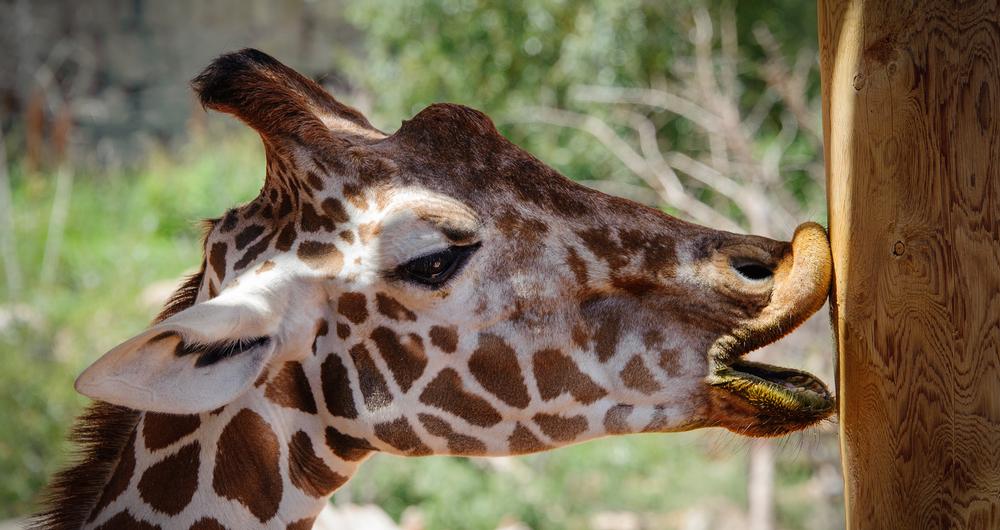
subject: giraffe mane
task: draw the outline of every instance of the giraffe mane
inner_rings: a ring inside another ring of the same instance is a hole
[[[80,529],[90,515],[119,460],[122,452],[139,421],[141,412],[133,409],[95,400],[75,420],[67,439],[75,448],[71,463],[56,473],[40,498],[41,509],[29,519],[27,529],[66,530]],[[203,258],[200,270],[188,276],[171,296],[152,323],[157,323],[185,309],[194,305],[204,277],[206,262]],[[204,248],[204,239],[220,219],[209,219],[202,223]]]
[[[70,441],[76,448],[74,462],[56,474],[42,497],[43,510],[30,518],[28,529],[74,530],[81,527],[90,514],[119,459],[122,450],[138,423],[140,412],[132,409],[102,402],[94,402],[76,419],[68,437]]]

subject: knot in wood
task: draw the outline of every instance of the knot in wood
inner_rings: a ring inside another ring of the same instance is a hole
[[[893,246],[892,253],[896,256],[901,256],[905,253],[906,249],[905,244],[901,241],[896,241]]]

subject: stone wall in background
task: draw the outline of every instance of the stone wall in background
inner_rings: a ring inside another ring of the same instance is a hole
[[[248,46],[260,48],[342,93],[349,88],[335,66],[338,54],[352,53],[359,34],[342,19],[342,1],[277,0],[177,0],[167,1],[145,0],[0,0],[0,107],[0,122],[12,153],[31,157],[33,165],[50,166],[67,151],[75,163],[100,167],[133,161],[140,157],[151,142],[177,145],[194,120],[204,119],[187,84],[215,55]]]

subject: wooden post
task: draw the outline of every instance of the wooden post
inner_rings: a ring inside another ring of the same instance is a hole
[[[1000,3],[996,0],[818,0],[825,146],[835,280],[833,316],[839,351],[840,424],[849,529],[1000,528],[1000,140]]]

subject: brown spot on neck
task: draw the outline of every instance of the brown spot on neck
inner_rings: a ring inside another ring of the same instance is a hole
[[[328,411],[335,416],[343,417],[352,419],[357,417],[357,410],[354,403],[353,394],[347,370],[339,355],[331,353],[327,355],[321,367],[321,381],[324,400]]]
[[[422,442],[413,429],[406,417],[401,417],[389,422],[379,423],[374,426],[375,435],[381,440],[387,444],[403,453],[413,456],[429,455],[432,451]]]
[[[495,217],[496,225],[500,232],[508,238],[530,246],[538,244],[548,231],[548,227],[543,221],[536,219],[524,216],[512,209],[508,208]]]
[[[265,392],[265,397],[278,405],[299,410],[308,414],[314,414],[318,412],[309,382],[301,363],[294,361],[290,361],[285,363],[275,377],[268,382]]]
[[[252,219],[256,214],[260,208],[263,194],[256,199],[243,207],[239,209],[242,219],[247,220]],[[271,189],[272,196],[278,190]],[[271,175],[266,174],[264,179],[268,179]]]
[[[469,367],[472,374],[483,387],[510,406],[523,409],[528,405],[530,400],[517,357],[513,349],[500,337],[492,334],[481,334],[479,338],[479,345],[469,359]]]
[[[304,241],[299,244],[297,251],[297,255],[306,265],[315,270],[322,272],[329,277],[336,276],[340,271],[343,265],[343,255],[333,244],[316,241]]]
[[[349,217],[341,201],[335,198],[327,198],[322,202],[321,207],[325,215],[333,221],[337,223],[344,223],[348,221]]]
[[[458,343],[458,336],[455,327],[444,327],[435,325],[430,329],[429,334],[431,343],[445,353],[452,353],[456,351]]]
[[[659,276],[674,276],[677,263],[677,257],[674,242],[670,239],[665,238],[646,230],[619,229],[618,234],[624,248],[633,253],[642,253],[642,268],[647,274]]]
[[[336,333],[339,338],[345,340],[349,338],[351,334],[351,330],[350,326],[346,323],[342,322],[337,322],[336,327]]]
[[[411,333],[401,339],[394,331],[386,327],[379,327],[372,331],[371,337],[403,393],[408,392],[413,383],[423,372],[428,362],[420,336]]]
[[[232,231],[236,227],[239,220],[237,208],[227,210],[222,220],[221,227],[222,233],[227,233]]]
[[[619,315],[611,315],[601,323],[595,335],[595,343],[594,348],[599,360],[604,363],[611,358],[616,351],[617,346],[621,329],[621,320]]]
[[[653,375],[646,366],[640,355],[634,355],[620,372],[620,376],[626,387],[636,390],[644,394],[651,394],[662,389],[661,385],[658,383]]]
[[[347,319],[355,324],[361,324],[368,318],[367,301],[366,297],[363,293],[351,292],[345,292],[338,298],[337,309],[338,313],[345,316]]]
[[[288,467],[291,481],[294,486],[312,497],[319,498],[327,496],[346,482],[348,478],[329,469],[320,457],[314,451],[311,439],[305,432],[300,430],[293,435],[288,447]]]
[[[334,231],[336,226],[333,220],[326,216],[319,214],[310,202],[305,201],[302,206],[301,218],[300,220],[302,232],[316,232],[321,230]]]
[[[213,475],[213,488],[219,496],[242,503],[262,524],[276,515],[282,496],[282,481],[279,462],[280,448],[278,438],[262,417],[252,410],[244,409],[236,414],[225,427],[219,439],[216,459]]]
[[[415,321],[417,317],[414,312],[405,307],[405,306],[390,296],[383,293],[376,293],[376,303],[379,313],[387,317],[397,321]]]
[[[354,462],[362,459],[377,449],[366,440],[361,438],[356,438],[341,432],[332,427],[327,427],[325,433],[326,444],[336,456],[345,460]]]
[[[226,264],[227,244],[224,242],[216,242],[211,247],[209,254],[209,262],[217,278],[221,280],[225,278],[226,268]]]
[[[368,204],[361,187],[351,183],[345,183],[343,186],[343,195],[350,204],[360,211],[364,211],[368,209]]]
[[[381,372],[376,365],[364,343],[357,343],[349,351],[358,375],[359,384],[363,399],[368,410],[375,411],[388,407],[393,401],[393,397]]]
[[[546,349],[535,353],[533,360],[533,368],[540,395],[543,400],[549,400],[554,399],[567,391],[581,404],[587,405],[607,395],[606,391],[595,383],[591,378],[581,371],[577,365],[570,357],[555,349]]]
[[[617,306],[617,301],[599,296],[584,300],[581,306],[581,313],[586,322],[597,329],[593,336],[593,347],[599,361],[603,363],[608,361],[616,352],[622,329],[622,309]]]
[[[181,512],[190,502],[198,486],[198,472],[200,464],[200,446],[197,441],[183,447],[175,453],[165,458],[145,471],[138,484],[138,490],[142,499],[150,505],[153,509],[168,515],[175,515]]]
[[[627,420],[633,409],[632,405],[619,404],[612,407],[605,413],[604,423],[605,431],[609,434],[626,434],[630,432]]]
[[[655,329],[647,330],[643,335],[643,343],[647,350],[651,350],[657,348],[663,341],[663,335],[659,330]]]
[[[167,447],[193,432],[200,426],[201,422],[199,415],[180,415],[149,412],[144,414],[142,432],[145,445],[151,451]]]
[[[616,270],[623,268],[628,264],[629,259],[628,255],[615,239],[611,235],[610,229],[606,228],[591,228],[577,232],[577,235],[591,253],[607,262],[609,269]]]
[[[543,451],[550,449],[550,447],[538,439],[529,429],[518,423],[512,433],[508,438],[509,451],[514,455],[531,453]]]
[[[573,416],[567,418],[560,415],[556,415],[541,413],[533,415],[533,419],[547,436],[554,440],[562,442],[569,442],[574,440],[587,429],[588,423],[585,417],[581,415]]]
[[[294,211],[294,207],[293,203],[291,199],[287,193],[280,193],[279,201],[277,205],[277,211],[279,218],[284,218],[290,214]]]
[[[248,226],[239,232],[235,237],[236,249],[238,250],[242,250],[264,233],[266,227],[254,224],[249,226]]]
[[[676,377],[681,375],[682,369],[681,356],[679,351],[672,349],[666,349],[660,352],[658,364],[669,377]]]
[[[495,425],[501,421],[501,416],[489,402],[477,395],[464,389],[460,376],[456,371],[450,368],[446,368],[439,373],[425,388],[419,399],[424,403],[436,407],[455,415],[474,425],[488,427]]]
[[[670,430],[673,426],[670,418],[665,411],[664,407],[658,406],[654,408],[653,418],[649,422],[642,430],[644,432],[662,432],[665,430]]]
[[[322,191],[324,187],[322,179],[314,172],[308,169],[305,174],[306,176],[306,181],[309,185],[315,191]]]
[[[269,248],[271,240],[275,237],[276,231],[273,230],[268,232],[265,236],[248,248],[244,254],[234,265],[234,271],[242,270],[248,266],[260,255]]]
[[[578,323],[573,326],[571,334],[571,339],[576,347],[582,350],[587,350],[589,347],[590,338],[588,333],[586,327],[579,323]]]
[[[288,222],[282,227],[275,243],[275,248],[280,251],[287,251],[291,249],[297,236],[297,232],[293,222]]]
[[[455,431],[445,420],[433,415],[424,413],[419,413],[418,418],[423,426],[431,434],[446,439],[449,452],[458,455],[482,455],[486,453],[486,447],[484,443],[474,437],[462,434]]]

